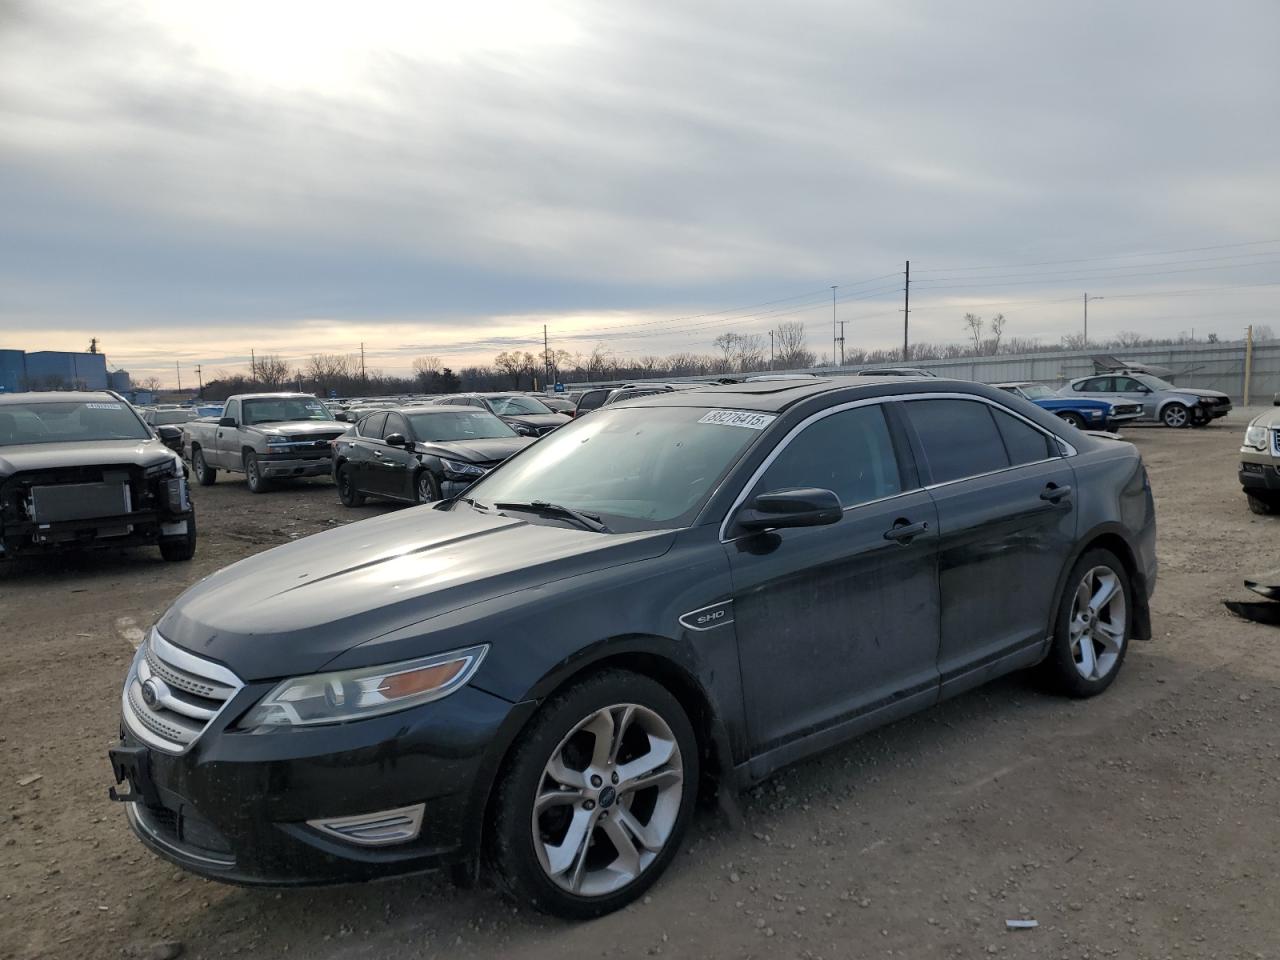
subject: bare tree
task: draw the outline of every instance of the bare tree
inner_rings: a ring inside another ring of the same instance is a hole
[[[431,355],[424,355],[414,359],[411,366],[414,374],[420,380],[423,391],[428,390],[440,372],[442,364],[439,357]]]
[[[162,382],[159,377],[153,375],[141,379],[138,384],[144,389],[151,392],[155,392],[161,389]]]
[[[1061,345],[1064,350],[1084,350],[1088,348],[1088,343],[1083,333],[1074,333],[1061,336]]]
[[[982,318],[975,314],[971,313],[966,313],[963,318],[964,326],[973,345],[973,355],[979,355],[981,352],[983,323]]]
[[[1130,349],[1141,346],[1145,338],[1140,334],[1132,331],[1121,331],[1115,338],[1115,342],[1118,347]]]
[[[519,352],[515,351],[509,352],[503,351],[494,357],[493,366],[503,374],[511,378],[511,385],[514,390],[519,388],[522,376],[525,371],[525,366]]]
[[[1002,335],[1006,320],[1001,312],[991,319],[990,324],[991,337],[987,341],[987,353],[993,356],[998,354]]]
[[[1268,341],[1274,339],[1274,334],[1271,326],[1266,324],[1256,324],[1253,328],[1253,338],[1255,342],[1260,341]]]
[[[803,321],[787,321],[779,324],[775,331],[776,364],[784,369],[810,367],[814,361],[814,353],[807,349],[805,327]]]
[[[278,388],[288,383],[290,378],[290,369],[288,363],[278,355],[270,354],[265,354],[255,358],[251,365],[251,376],[254,381],[267,387]]]

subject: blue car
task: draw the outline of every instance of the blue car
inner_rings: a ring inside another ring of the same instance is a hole
[[[1079,429],[1089,429],[1114,431],[1123,423],[1139,419],[1143,413],[1142,404],[1114,404],[1107,401],[1073,397],[1062,397],[1045,384],[1030,382],[995,383],[993,386],[1029,400]]]

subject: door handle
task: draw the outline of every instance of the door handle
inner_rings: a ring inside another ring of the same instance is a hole
[[[903,518],[899,518],[891,529],[884,533],[884,539],[895,541],[903,545],[909,544],[916,536],[927,534],[929,530],[929,525],[927,521],[913,523]]]
[[[1069,485],[1059,485],[1051,482],[1045,486],[1040,495],[1040,499],[1056,504],[1065,499],[1069,498],[1072,493],[1072,487]]]

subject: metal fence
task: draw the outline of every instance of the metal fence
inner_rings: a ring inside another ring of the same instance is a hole
[[[1243,399],[1246,350],[1243,343],[1189,344],[1180,346],[1113,351],[1109,354],[1123,361],[1162,367],[1172,371],[1171,380],[1180,386],[1222,391],[1238,402]],[[1101,352],[1095,350],[1028,354],[910,362],[910,366],[928,370],[940,376],[990,383],[1017,381],[1035,381],[1057,386],[1075,378],[1095,373],[1092,358]],[[1280,340],[1254,344],[1249,394],[1253,403],[1269,403],[1274,394],[1280,393]],[[774,374],[853,374],[859,367],[823,367],[800,370],[776,370]],[[586,387],[618,385],[621,380],[566,384],[576,391]],[[706,377],[685,378],[654,378],[664,382],[710,379]]]

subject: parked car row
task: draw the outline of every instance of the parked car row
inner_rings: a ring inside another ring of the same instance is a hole
[[[131,829],[151,851],[205,877],[240,883],[289,884],[354,880],[484,861],[506,891],[532,907],[576,920],[611,912],[639,898],[677,855],[700,791],[743,789],[790,763],[1014,670],[1034,668],[1046,684],[1071,697],[1098,695],[1116,678],[1131,640],[1150,636],[1148,601],[1156,578],[1154,505],[1143,462],[1132,444],[1074,428],[1022,397],[984,385],[934,379],[808,378],[667,391],[604,406],[538,439],[520,437],[492,411],[464,405],[395,408],[367,417],[335,445],[355,480],[401,500],[422,498],[408,478],[417,469],[462,485],[468,463],[482,473],[458,495],[426,507],[344,526],[255,555],[194,584],[155,624],[124,678],[122,738],[108,759]],[[289,436],[298,413],[292,401],[243,397],[236,423]],[[515,456],[486,473],[483,468],[523,442]]]

